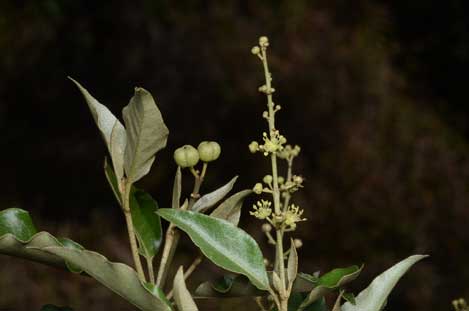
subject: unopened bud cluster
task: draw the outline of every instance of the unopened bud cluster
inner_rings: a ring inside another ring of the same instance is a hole
[[[211,141],[204,141],[199,144],[197,149],[190,145],[185,145],[175,150],[173,156],[176,164],[183,168],[190,168],[195,166],[200,160],[206,163],[214,161],[219,158],[221,151],[221,147],[217,142]]]
[[[277,156],[282,159],[288,160],[292,160],[294,158],[298,156],[301,150],[300,146],[296,145],[293,148],[291,145],[287,145],[279,152],[278,152]]]

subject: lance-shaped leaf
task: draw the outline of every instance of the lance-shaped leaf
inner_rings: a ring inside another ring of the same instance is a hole
[[[232,189],[238,177],[238,176],[233,177],[228,183],[214,191],[204,195],[193,204],[192,211],[203,212],[217,204],[220,200],[224,198]]]
[[[78,267],[102,284],[143,311],[169,311],[170,307],[163,301],[149,291],[140,281],[134,269],[124,264],[111,262],[106,258],[98,253],[86,250],[82,250],[70,249],[62,247],[44,247],[41,250],[57,256],[65,260]]]
[[[81,245],[67,238],[61,238],[57,239],[44,232],[38,233],[28,212],[24,210],[16,208],[10,208],[0,212],[0,253],[32,260],[46,264],[63,268],[67,267],[70,271],[81,274],[82,270],[70,264],[55,256],[42,252],[25,248],[26,245],[39,247],[48,246],[62,246],[70,248],[84,249]]]
[[[146,192],[133,186],[130,195],[130,208],[136,236],[139,242],[139,251],[141,255],[150,260],[156,255],[160,247],[162,240],[162,230],[160,217],[156,212],[158,208],[157,202]]]
[[[58,238],[59,241],[62,245],[63,246],[67,248],[80,250],[84,250],[84,247],[78,243],[70,239],[66,238]],[[74,273],[79,273],[83,272],[82,269],[79,268],[68,262],[66,262],[66,265],[69,270]]]
[[[181,168],[182,167],[178,166],[175,176],[173,185],[172,200],[172,208],[176,209],[180,207],[180,202],[182,183]]]
[[[356,304],[354,305],[347,301],[342,307],[342,311],[380,311],[383,307],[391,291],[402,276],[416,263],[427,256],[423,255],[414,255],[403,260],[387,270],[374,279],[369,286],[358,295],[355,299]]]
[[[164,122],[161,114],[151,94],[143,88],[135,88],[135,92],[128,105],[123,110],[123,116],[127,130],[127,144],[125,149],[124,162],[124,166],[127,177],[131,182],[137,181],[148,173],[155,158],[155,153],[166,146],[167,139],[169,132]]]
[[[156,201],[147,193],[139,189],[132,185],[130,197],[130,201],[131,213],[136,235],[139,242],[139,251],[142,256],[151,260],[157,253],[161,245],[162,239],[162,230],[160,217],[155,213],[158,208]],[[116,177],[105,158],[105,166],[104,166],[106,177],[113,191],[118,202],[122,205]]]
[[[291,243],[290,252],[288,258],[287,270],[288,286],[289,289],[292,288],[297,275],[298,265],[298,257],[294,241],[291,238]]]
[[[267,290],[269,287],[269,283],[263,260],[263,256],[259,247],[254,239],[244,231],[226,221],[208,216],[200,213],[189,211],[170,209],[160,209],[158,212],[160,216],[169,221],[188,234],[192,240],[211,261],[223,268],[230,271],[242,274],[248,277],[253,284],[260,289]]]
[[[338,268],[331,271],[318,278],[316,286],[308,295],[301,305],[299,310],[301,310],[325,295],[327,293],[340,287],[353,280],[357,278],[364,266],[359,267],[355,265],[345,268]]]
[[[14,235],[17,239],[25,241],[30,239],[33,235],[37,233],[37,230],[33,223],[32,219],[27,211],[17,208],[10,208],[5,210],[0,211],[0,236],[8,233]]]
[[[80,83],[69,77],[70,80],[74,82],[84,97],[87,103],[94,120],[100,131],[110,154],[116,174],[119,181],[123,175],[124,151],[126,146],[126,133],[124,128],[120,121],[110,112],[108,108],[97,101]]]
[[[217,218],[224,219],[237,226],[239,224],[241,209],[245,198],[252,193],[252,190],[243,190],[231,196],[219,205],[210,215]]]
[[[173,287],[174,299],[179,311],[198,311],[198,308],[193,299],[185,284],[184,275],[182,265],[178,270],[174,278]]]
[[[113,192],[116,199],[122,207],[122,205],[121,196],[116,176],[114,171],[110,164],[109,164],[107,159],[105,156],[104,165],[104,170],[106,178]]]
[[[125,150],[127,143],[127,137],[126,130],[122,124],[116,119],[111,133],[111,137],[110,144],[109,148],[116,176],[118,183],[121,182],[124,175],[124,156]]]
[[[168,299],[164,293],[159,287],[154,284],[147,282],[144,285],[146,289],[150,291],[151,293],[162,301],[172,310],[173,310],[171,302]]]
[[[272,283],[273,287],[278,291],[276,292],[282,292],[283,288],[284,288],[285,284],[282,284],[282,282],[280,278],[276,272],[274,270],[272,273]]]

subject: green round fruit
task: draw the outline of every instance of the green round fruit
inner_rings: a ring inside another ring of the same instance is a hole
[[[189,145],[184,145],[174,151],[174,159],[177,164],[178,165],[183,168],[196,166],[195,165],[198,163],[199,159],[199,154],[197,150],[193,146]]]
[[[221,152],[221,148],[220,146],[217,142],[211,141],[205,141],[200,143],[198,147],[198,151],[200,158],[203,162],[210,162],[215,160],[219,157]]]

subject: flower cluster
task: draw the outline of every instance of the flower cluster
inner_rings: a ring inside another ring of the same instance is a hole
[[[263,134],[263,138],[264,144],[260,145],[255,141],[251,142],[249,146],[249,150],[253,153],[260,151],[266,156],[270,154],[275,154],[282,151],[287,140],[278,130],[272,130],[269,137],[265,131]]]
[[[301,150],[300,146],[296,145],[293,147],[290,145],[286,145],[282,150],[282,151],[277,153],[277,156],[282,159],[284,159],[288,161],[290,161],[294,158],[298,156]]]
[[[291,204],[285,213],[284,218],[284,224],[290,228],[293,231],[296,227],[296,223],[303,221],[307,220],[306,219],[301,217],[304,211],[304,210],[300,209],[298,205]]]
[[[276,228],[280,228],[282,227],[289,231],[292,231],[296,229],[296,225],[298,222],[305,221],[307,218],[302,218],[303,210],[299,208],[299,206],[292,204],[284,211],[280,212],[279,214],[273,213],[271,208],[272,202],[265,200],[261,200],[253,205],[253,211],[250,211],[250,214],[257,218],[262,220],[266,220]],[[270,224],[266,224],[267,227],[270,228]]]
[[[272,202],[265,200],[260,200],[262,201],[258,201],[253,207],[254,211],[251,211],[250,214],[259,219],[267,219],[271,216],[272,212],[271,206]]]
[[[303,183],[304,179],[302,176],[294,175],[293,175],[291,179],[283,183],[280,183],[280,190],[284,192],[285,193],[292,193],[297,191],[298,189],[303,187]]]

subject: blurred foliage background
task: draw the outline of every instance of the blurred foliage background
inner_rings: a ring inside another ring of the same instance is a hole
[[[210,167],[203,190],[210,191],[239,173],[237,190],[250,187],[268,171],[268,164],[262,156],[252,156],[247,149],[248,142],[260,138],[265,125],[261,117],[265,99],[256,91],[263,79],[259,61],[249,53],[259,35],[268,35],[271,41],[271,63],[277,102],[283,106],[277,123],[291,143],[304,147],[295,170],[306,178],[306,186],[297,197],[309,221],[300,225],[294,236],[303,239],[304,247],[299,250],[304,272],[325,271],[337,266],[366,263],[364,272],[351,288],[360,290],[378,273],[393,263],[413,253],[427,253],[432,256],[409,273],[390,298],[388,310],[449,310],[452,298],[469,295],[469,238],[467,228],[469,217],[469,112],[467,88],[469,63],[469,2],[461,0],[441,1],[416,0],[376,1],[367,0],[213,1],[76,1],[68,0],[0,1],[0,158],[2,177],[0,181],[0,209],[17,206],[31,211],[38,227],[75,239],[90,249],[100,250],[112,260],[130,262],[123,220],[102,171],[105,149],[84,100],[67,78],[68,74],[82,83],[92,94],[118,115],[133,93],[133,86],[143,86],[154,94],[170,130],[169,147],[159,154],[153,170],[140,184],[165,207],[169,206],[172,181],[175,170],[171,151],[186,143],[196,145],[203,140],[218,140],[222,145],[222,158]],[[67,304],[79,310],[132,310],[127,303],[90,279],[0,256],[0,308],[38,310],[43,303]],[[243,225],[267,249],[264,238],[258,233],[260,224],[247,214],[253,200],[245,203]],[[190,284],[221,274],[210,264],[205,262]],[[181,245],[180,263],[190,263],[195,250],[187,241]],[[188,174],[184,180],[188,190],[192,182]]]

